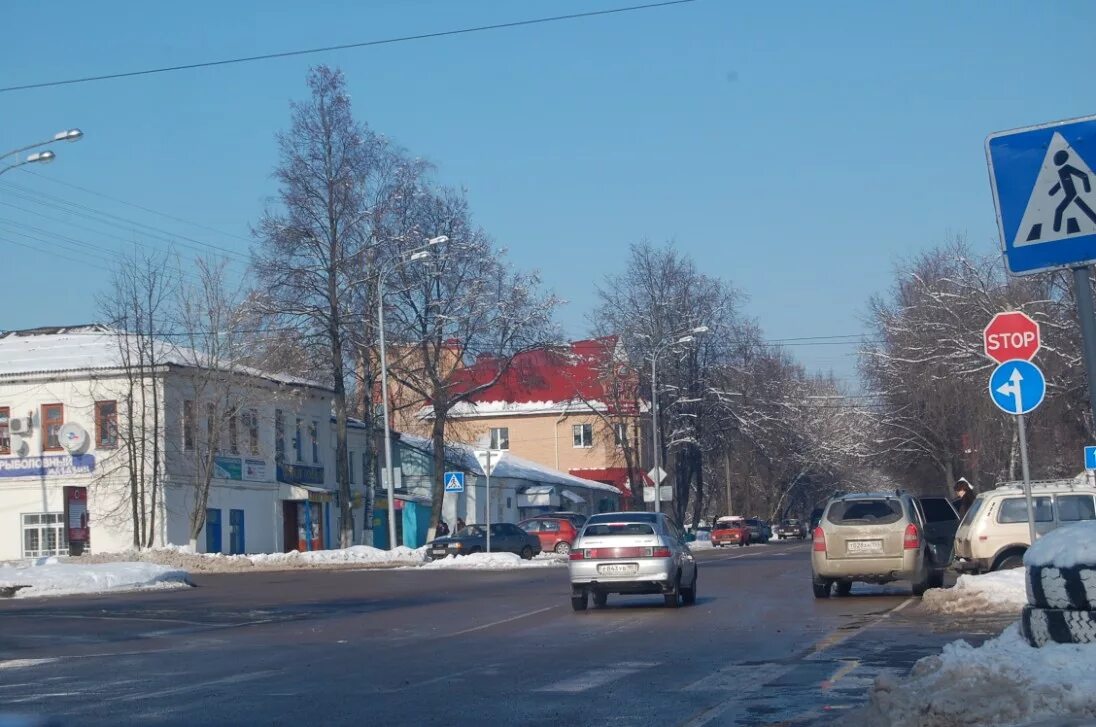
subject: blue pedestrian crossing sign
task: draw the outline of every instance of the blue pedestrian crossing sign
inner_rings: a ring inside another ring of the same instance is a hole
[[[1016,276],[1048,270],[1096,263],[1096,159],[1096,116],[990,134],[985,143],[1002,247],[1009,271]]]
[[[444,477],[444,492],[462,493],[465,489],[465,472],[454,471],[452,472],[445,472]]]
[[[1026,414],[1038,407],[1044,399],[1046,388],[1045,377],[1039,368],[1030,362],[1022,360],[1011,360],[998,365],[991,375],[989,382],[989,392],[994,404],[1007,413],[1017,415]]]
[[[1090,470],[1096,470],[1096,446],[1086,446],[1084,449],[1084,455],[1085,469]]]

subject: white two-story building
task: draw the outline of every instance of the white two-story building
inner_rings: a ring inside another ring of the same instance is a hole
[[[0,560],[69,553],[70,540],[94,552],[116,551],[139,545],[193,544],[202,552],[244,553],[323,549],[338,546],[339,514],[330,390],[314,383],[237,366],[222,369],[201,362],[192,352],[164,342],[153,343],[152,365],[134,352],[134,342],[107,327],[85,326],[0,333]],[[365,437],[363,427],[351,425],[348,432],[355,542],[361,542],[366,498]],[[205,522],[195,533],[194,520]]]

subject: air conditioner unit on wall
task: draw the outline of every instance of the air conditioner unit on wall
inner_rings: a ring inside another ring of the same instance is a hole
[[[9,422],[10,434],[27,434],[31,429],[31,422],[29,417],[12,417]]]

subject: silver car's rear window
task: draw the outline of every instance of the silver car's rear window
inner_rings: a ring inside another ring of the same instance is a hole
[[[835,502],[831,505],[827,515],[829,522],[839,525],[868,524],[890,524],[898,521],[904,516],[900,502],[896,500],[874,498],[870,499],[846,500]]]
[[[649,524],[631,522],[633,523],[602,523],[588,524],[584,531],[584,536],[606,536],[629,535],[655,535],[653,527]]]

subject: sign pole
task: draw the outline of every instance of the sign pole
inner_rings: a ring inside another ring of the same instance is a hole
[[[1091,422],[1096,432],[1096,317],[1089,277],[1090,270],[1089,266],[1081,266],[1073,268],[1075,294],[1083,342],[1083,350],[1088,382],[1091,413]]]
[[[1030,543],[1034,545],[1036,538],[1035,515],[1030,480],[1030,474],[1025,424],[1023,414],[1017,414],[1016,419],[1018,430],[1024,491],[1027,505]],[[1019,402],[1019,393],[1016,398]]]
[[[490,479],[492,466],[491,463],[491,450],[488,446],[486,454],[485,480],[486,482],[485,520],[486,524],[486,552],[491,554],[491,529],[490,496],[491,492],[490,487]]]

